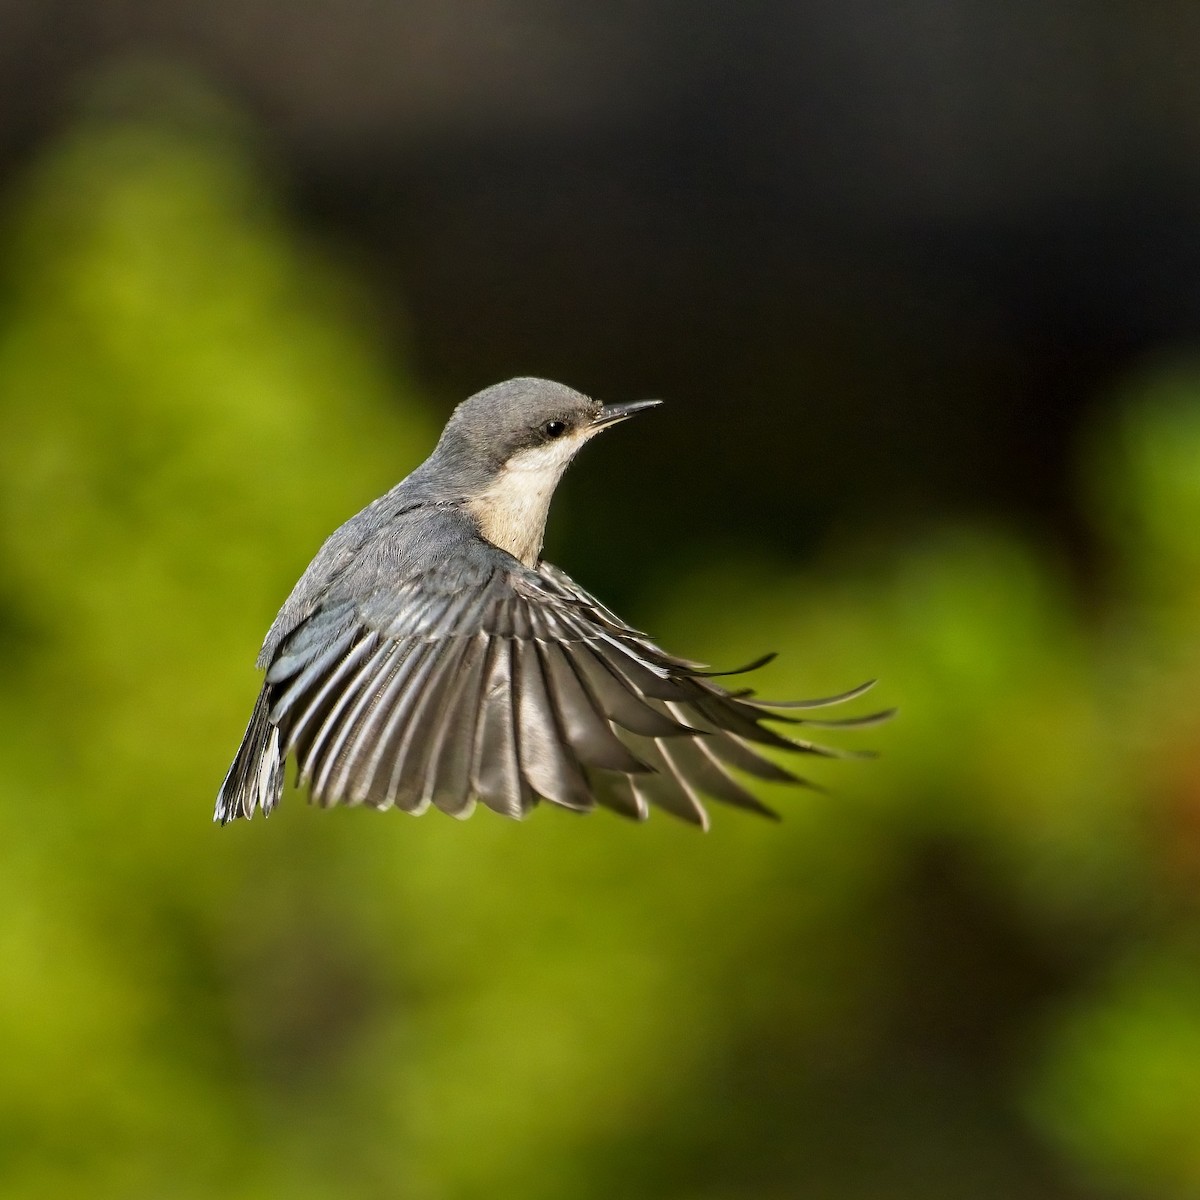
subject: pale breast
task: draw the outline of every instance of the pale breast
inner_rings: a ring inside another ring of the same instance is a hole
[[[565,439],[525,451],[515,456],[497,475],[488,488],[473,499],[466,506],[478,522],[481,533],[489,541],[512,555],[528,567],[535,566],[540,555],[550,502],[565,469],[578,448],[572,439]]]

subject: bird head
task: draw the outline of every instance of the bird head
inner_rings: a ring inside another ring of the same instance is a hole
[[[561,384],[537,378],[515,378],[485,389],[459,404],[448,422],[438,446],[440,456],[474,468],[477,477],[510,472],[547,477],[555,482],[584,444],[601,431],[659,403],[658,399],[606,405]]]
[[[605,405],[563,385],[538,378],[517,378],[490,387],[463,401],[452,414],[432,459],[443,484],[453,478],[457,493],[465,497],[489,539],[528,562],[539,552],[548,503],[565,469],[585,443],[600,432],[661,402],[655,399]]]

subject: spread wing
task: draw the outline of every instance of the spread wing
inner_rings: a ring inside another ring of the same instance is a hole
[[[359,600],[321,605],[278,645],[244,741],[219,795],[215,817],[223,822],[273,808],[282,793],[284,761],[294,756],[300,782],[322,806],[340,803],[422,812],[432,805],[456,817],[468,816],[478,801],[506,816],[523,817],[540,799],[583,812],[600,804],[641,820],[652,805],[707,827],[703,796],[772,816],[734,772],[773,781],[807,783],[759,752],[761,746],[829,756],[834,753],[811,742],[782,736],[763,723],[865,725],[888,717],[887,712],[836,722],[811,721],[783,711],[851,700],[870,685],[821,701],[774,704],[720,688],[701,665],[670,656],[547,563],[530,572],[500,554],[465,586],[461,574],[435,569]]]

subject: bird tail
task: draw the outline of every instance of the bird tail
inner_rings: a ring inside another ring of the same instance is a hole
[[[238,818],[252,816],[257,806],[265,816],[269,815],[281,797],[284,779],[279,730],[269,719],[270,703],[268,697],[269,687],[264,687],[257,700],[242,742],[219,792],[213,819],[223,824]]]

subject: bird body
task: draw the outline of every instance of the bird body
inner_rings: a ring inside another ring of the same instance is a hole
[[[478,393],[456,408],[431,457],[407,478],[331,534],[303,574],[266,635],[257,665],[267,673],[246,733],[218,796],[215,820],[270,814],[282,795],[285,760],[292,755],[314,801],[468,815],[478,801],[507,816],[522,817],[541,799],[584,812],[600,804],[641,819],[653,804],[700,825],[708,824],[701,794],[773,816],[728,768],[766,779],[803,782],[751,747],[759,744],[830,755],[812,743],[785,738],[763,725],[764,719],[806,723],[780,711],[848,700],[866,688],[824,701],[772,705],[717,687],[700,665],[668,655],[539,556],[552,492],[578,449],[596,433],[658,402],[606,406],[549,380],[515,379]],[[889,714],[875,714],[836,724],[864,724]]]

